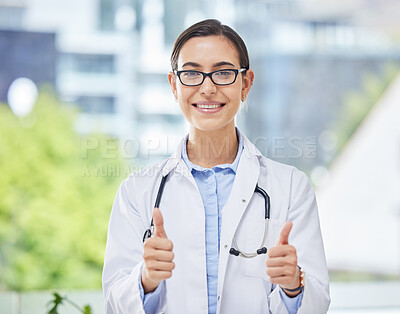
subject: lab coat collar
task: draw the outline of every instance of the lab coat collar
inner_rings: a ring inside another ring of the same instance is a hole
[[[231,169],[236,175],[238,165],[243,149],[243,139],[242,135],[238,129],[236,127],[236,132],[238,140],[238,150],[234,161],[231,163],[220,164],[212,168],[227,169]],[[193,173],[193,171],[199,172],[203,172],[208,170],[208,169],[192,163],[189,159],[187,153],[186,145],[188,140],[189,134],[187,134],[184,139],[183,141],[181,155],[187,166],[189,170]]]
[[[184,142],[185,141],[181,140],[178,146],[173,154],[168,158],[167,162],[163,168],[162,171],[162,175],[165,176],[171,172],[173,169],[177,172],[185,175],[185,174],[189,175],[190,171],[181,157],[181,154],[182,146]]]
[[[168,159],[165,165],[162,170],[162,175],[165,176],[173,170],[186,176],[191,176],[191,173],[181,156],[182,146],[183,144],[184,146],[186,135],[180,142],[178,146],[172,155]],[[240,133],[243,139],[244,147],[241,158],[245,157],[250,158],[260,158],[263,156],[260,152],[248,139],[243,133]]]

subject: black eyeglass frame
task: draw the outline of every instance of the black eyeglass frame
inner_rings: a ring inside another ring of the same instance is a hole
[[[178,76],[179,80],[180,81],[182,85],[191,87],[198,86],[202,85],[206,77],[209,77],[210,79],[215,85],[220,86],[225,86],[233,84],[236,80],[239,73],[247,71],[249,69],[243,68],[239,68],[241,69],[222,69],[214,71],[207,73],[195,70],[183,70],[181,71],[173,70],[173,73]],[[219,71],[232,71],[235,73],[235,77],[233,81],[231,83],[227,84],[220,84],[213,81],[212,75],[217,72],[221,72]],[[181,79],[181,74],[185,72],[198,73],[202,74],[203,78],[201,82],[199,84],[193,85],[184,84]]]

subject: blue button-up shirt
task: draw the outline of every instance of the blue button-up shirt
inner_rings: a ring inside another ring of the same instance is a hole
[[[205,210],[205,225],[206,247],[207,286],[208,290],[208,303],[209,313],[216,313],[217,303],[217,292],[218,266],[220,242],[221,224],[221,211],[227,201],[230,194],[240,158],[243,150],[243,141],[242,137],[239,133],[239,140],[238,151],[235,159],[232,164],[226,164],[218,165],[212,168],[204,168],[194,164],[188,159],[186,145],[182,145],[182,157],[192,174],[198,186],[202,199]]]
[[[237,155],[232,164],[226,164],[218,165],[212,168],[204,168],[194,164],[188,158],[186,146],[188,136],[185,137],[181,153],[182,157],[195,180],[201,195],[205,211],[206,260],[207,274],[208,304],[209,314],[216,313],[217,305],[218,262],[219,258],[221,223],[221,210],[226,203],[230,194],[235,177],[239,161],[244,148],[243,137],[237,129],[237,134],[239,142]],[[143,289],[139,280],[139,283],[146,313],[154,313],[158,305],[158,297],[163,286],[162,284],[152,293],[147,294],[143,297]],[[302,294],[294,298],[289,298],[281,289],[280,294],[290,314],[296,313],[301,304]]]

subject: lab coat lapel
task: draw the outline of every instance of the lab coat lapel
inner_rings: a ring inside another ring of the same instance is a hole
[[[164,214],[164,224],[170,228],[167,233],[169,238],[174,244],[176,268],[180,272],[173,272],[173,277],[167,281],[167,290],[169,290],[169,297],[175,300],[179,299],[182,304],[179,306],[173,302],[169,303],[167,312],[178,313],[179,309],[183,312],[203,313],[207,312],[208,305],[205,239],[205,214],[201,196],[196,183],[186,164],[181,156],[182,145],[186,144],[184,138],[175,151],[167,161],[162,170],[162,175],[164,176],[170,173],[165,186],[164,195],[164,201],[169,209],[172,213],[170,215]]]
[[[186,142],[186,137],[184,137],[180,142],[173,154],[169,157],[167,161],[162,170],[162,175],[165,176],[171,172],[172,170],[188,179],[191,183],[197,187],[197,185],[185,162],[184,161],[181,156],[182,148],[182,144],[183,146]],[[200,191],[199,194],[200,196]]]
[[[260,170],[260,165],[257,156],[259,153],[257,149],[250,143],[248,139],[244,137],[244,149],[240,159],[236,175],[228,201],[222,210],[221,244],[224,249],[221,248],[221,251],[219,265],[218,291],[220,293],[224,280],[227,263],[230,255],[229,250],[232,244],[232,240],[237,228],[254,192],[255,187],[258,181]],[[225,250],[225,244],[228,246]]]
[[[183,161],[181,157],[181,152],[182,146],[184,141],[182,139],[179,144],[173,154],[168,158],[167,162],[164,166],[162,170],[162,175],[164,176],[166,175],[172,170],[176,167],[180,169],[183,167],[178,167],[178,164],[181,164],[180,161]]]

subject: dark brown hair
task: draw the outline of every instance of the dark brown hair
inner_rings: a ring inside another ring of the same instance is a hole
[[[248,52],[245,44],[241,37],[231,28],[229,26],[221,24],[221,22],[217,20],[213,19],[208,19],[197,23],[191,26],[181,33],[175,42],[171,56],[171,64],[172,70],[177,70],[177,66],[178,58],[180,51],[183,45],[190,39],[194,37],[203,37],[216,35],[217,36],[222,36],[226,38],[233,44],[236,49],[238,53],[241,68],[249,69],[249,61]]]

